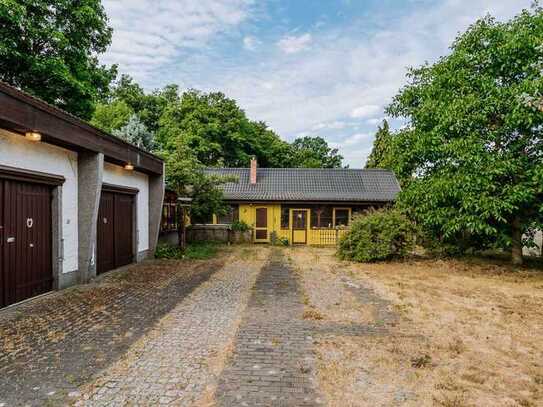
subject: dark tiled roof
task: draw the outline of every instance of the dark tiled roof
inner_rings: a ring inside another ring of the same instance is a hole
[[[231,182],[223,185],[224,197],[229,200],[282,201],[339,201],[362,202],[387,202],[395,199],[400,190],[398,182],[393,172],[388,170],[374,169],[317,169],[295,168],[259,168],[257,172],[257,184],[251,185],[249,181],[249,168],[207,168],[205,173],[226,176],[234,176],[238,178],[239,182]]]

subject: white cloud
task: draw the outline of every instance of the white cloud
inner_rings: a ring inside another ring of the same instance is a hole
[[[445,53],[459,31],[463,31],[479,17],[489,11],[499,19],[508,18],[531,4],[529,0],[446,0],[433,7],[419,7],[390,26],[386,15],[382,17],[382,28],[373,32],[360,32],[360,27],[343,27],[311,37],[311,48],[306,51],[287,55],[271,54],[268,59],[252,65],[240,66],[230,75],[223,75],[214,82],[209,84],[209,89],[221,89],[236,99],[252,118],[264,120],[281,135],[289,139],[298,134],[326,135],[327,140],[335,142],[341,135],[342,129],[334,136],[325,124],[349,120],[358,120],[361,126],[359,132],[372,132],[376,123],[367,121],[382,116],[383,108],[406,82],[405,74],[408,66],[417,66],[427,61],[433,61]],[[371,149],[372,138],[359,141],[365,151],[357,150],[356,154],[344,144],[339,150],[351,165],[361,165],[360,156],[366,157]],[[271,90],[261,88],[258,84],[269,80],[277,85]]]
[[[106,0],[105,5],[115,30],[113,46],[108,56],[108,63],[120,62],[122,71],[132,73],[148,87],[176,82],[185,87],[199,87],[205,90],[220,90],[236,100],[252,119],[265,121],[283,137],[291,139],[296,135],[324,135],[332,146],[336,144],[351,166],[360,167],[371,150],[372,137],[357,136],[350,145],[348,141],[357,134],[372,133],[381,120],[383,108],[406,82],[406,67],[434,61],[446,52],[457,34],[487,12],[501,19],[507,18],[530,6],[531,0],[442,0],[431,5],[427,2],[411,2],[407,15],[394,17],[394,25],[386,8],[380,13],[356,20],[351,26],[334,27],[330,20],[324,28],[311,33],[292,34],[269,44],[259,36],[260,46],[268,51],[261,56],[258,52],[243,55],[242,60],[220,53],[209,45],[213,39],[233,33],[233,38],[247,47],[239,26],[253,19],[255,0]],[[249,47],[255,45],[248,39]]]
[[[312,40],[311,34],[307,33],[297,36],[286,36],[281,39],[277,42],[277,45],[284,53],[291,54],[297,53],[306,49],[307,49]]]
[[[371,145],[358,149],[348,148],[349,149],[340,148],[340,153],[344,158],[344,162],[352,168],[362,168],[364,167],[368,157],[371,152]]]
[[[142,82],[149,77],[153,71],[160,68],[181,56],[185,50],[204,46],[217,35],[233,29],[249,18],[253,0],[104,0],[103,4],[114,29],[112,44],[102,61],[107,64],[119,63],[122,72],[130,74]]]
[[[349,146],[360,143],[362,141],[367,141],[372,140],[373,137],[374,136],[368,133],[357,133],[350,136],[343,141],[342,145],[345,146]]]
[[[248,50],[251,51],[255,51],[261,43],[257,38],[251,36],[247,36],[243,38],[243,47]]]
[[[343,129],[347,127],[353,126],[353,123],[349,123],[344,121],[341,121],[337,120],[339,121],[325,122],[319,123],[314,126],[310,129],[315,131],[327,129],[337,130],[338,129]]]
[[[370,118],[376,115],[381,112],[381,107],[377,105],[364,105],[354,109],[351,113],[351,117],[361,119]]]
[[[382,118],[375,118],[367,120],[366,123],[367,124],[371,126],[374,126],[379,125],[383,122],[384,118],[385,117],[380,117]]]

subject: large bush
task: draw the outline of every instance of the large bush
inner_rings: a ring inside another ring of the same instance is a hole
[[[340,239],[338,254],[341,259],[362,262],[372,262],[404,257],[413,249],[416,229],[412,222],[404,215],[395,209],[372,211],[365,215],[359,216],[352,221],[351,229]]]

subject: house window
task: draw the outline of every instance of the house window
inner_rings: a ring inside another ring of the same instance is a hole
[[[335,208],[334,211],[334,227],[343,226],[347,226],[349,225],[350,217],[350,212],[351,212],[349,208]]]
[[[315,207],[311,209],[311,228],[331,228],[333,225],[333,209],[329,206],[318,206],[320,207]]]
[[[239,205],[235,204],[237,205],[231,205],[228,207],[228,211],[225,215],[217,216],[217,223],[220,224],[231,224],[234,222],[239,220]]]
[[[285,206],[281,206],[281,229],[289,229],[290,207]]]

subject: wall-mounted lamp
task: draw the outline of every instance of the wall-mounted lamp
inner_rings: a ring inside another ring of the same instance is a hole
[[[41,134],[37,132],[31,131],[25,133],[25,137],[27,140],[36,142],[41,141]]]
[[[134,170],[134,166],[130,163],[126,163],[128,164],[125,164],[124,169],[130,171]]]

